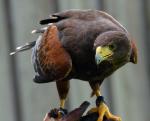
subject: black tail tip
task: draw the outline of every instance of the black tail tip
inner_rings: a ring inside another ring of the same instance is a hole
[[[51,19],[43,19],[45,20],[41,20],[40,23],[42,25],[43,25],[51,23]]]

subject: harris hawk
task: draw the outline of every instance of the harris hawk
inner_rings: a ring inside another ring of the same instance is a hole
[[[23,46],[17,47],[15,51],[10,54],[12,55],[21,51],[27,50],[32,48],[32,60],[36,74],[34,78],[34,82],[39,83],[56,82],[57,88],[59,94],[60,100],[60,110],[65,112],[64,108],[65,102],[69,89],[69,79],[78,79],[83,80],[88,82],[92,90],[92,96],[95,95],[97,96],[97,108],[90,110],[93,111],[98,111],[99,115],[98,121],[102,121],[104,116],[109,119],[120,121],[121,118],[110,113],[109,109],[105,103],[103,97],[100,92],[100,87],[104,79],[109,76],[119,68],[129,62],[136,64],[137,62],[137,51],[136,46],[127,30],[115,19],[110,15],[105,12],[96,10],[69,10],[53,14],[47,19],[41,20],[40,24],[44,25],[45,23],[47,26],[43,28],[31,31],[34,33],[40,33],[40,34],[37,40],[26,44]]]

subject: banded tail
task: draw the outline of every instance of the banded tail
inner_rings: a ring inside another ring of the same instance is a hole
[[[10,53],[10,55],[13,55],[19,52],[25,51],[31,49],[34,45],[35,47],[36,41],[32,41],[34,42],[29,42],[22,46],[17,47],[15,51]]]

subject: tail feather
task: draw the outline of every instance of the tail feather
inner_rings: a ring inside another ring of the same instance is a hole
[[[66,17],[64,17],[57,15],[52,15],[47,19],[42,20],[41,19],[40,24],[43,25],[51,23],[55,23],[65,18]]]
[[[36,29],[32,30],[31,34],[32,33],[33,34],[40,33],[44,33],[48,28],[51,24],[48,24],[50,25],[40,29]]]
[[[10,53],[10,55],[13,55],[19,52],[20,52],[31,49],[35,44],[37,42],[35,41],[31,42],[29,42],[22,46],[17,47],[15,51]]]
[[[31,34],[44,33],[52,24],[53,26],[53,23],[49,23],[47,26],[39,29],[35,29],[31,31]]]
[[[31,33],[32,34],[40,33],[44,33],[46,31],[43,29],[35,29],[37,30],[32,30]]]

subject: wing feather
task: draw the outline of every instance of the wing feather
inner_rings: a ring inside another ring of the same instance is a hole
[[[58,31],[56,26],[52,25],[44,33],[41,39],[38,39],[41,41],[37,41],[36,49],[35,49],[33,53],[34,53],[33,60],[34,58],[34,64],[36,68],[35,68],[38,73],[40,73],[37,75],[39,75],[47,79],[48,79],[48,81],[52,81],[62,79],[66,77],[70,72],[72,68],[72,63],[70,55],[68,53],[63,47],[58,37]],[[39,83],[43,83],[47,82],[47,80],[45,80],[45,82],[43,78],[42,82],[39,82],[39,79],[38,81]]]

